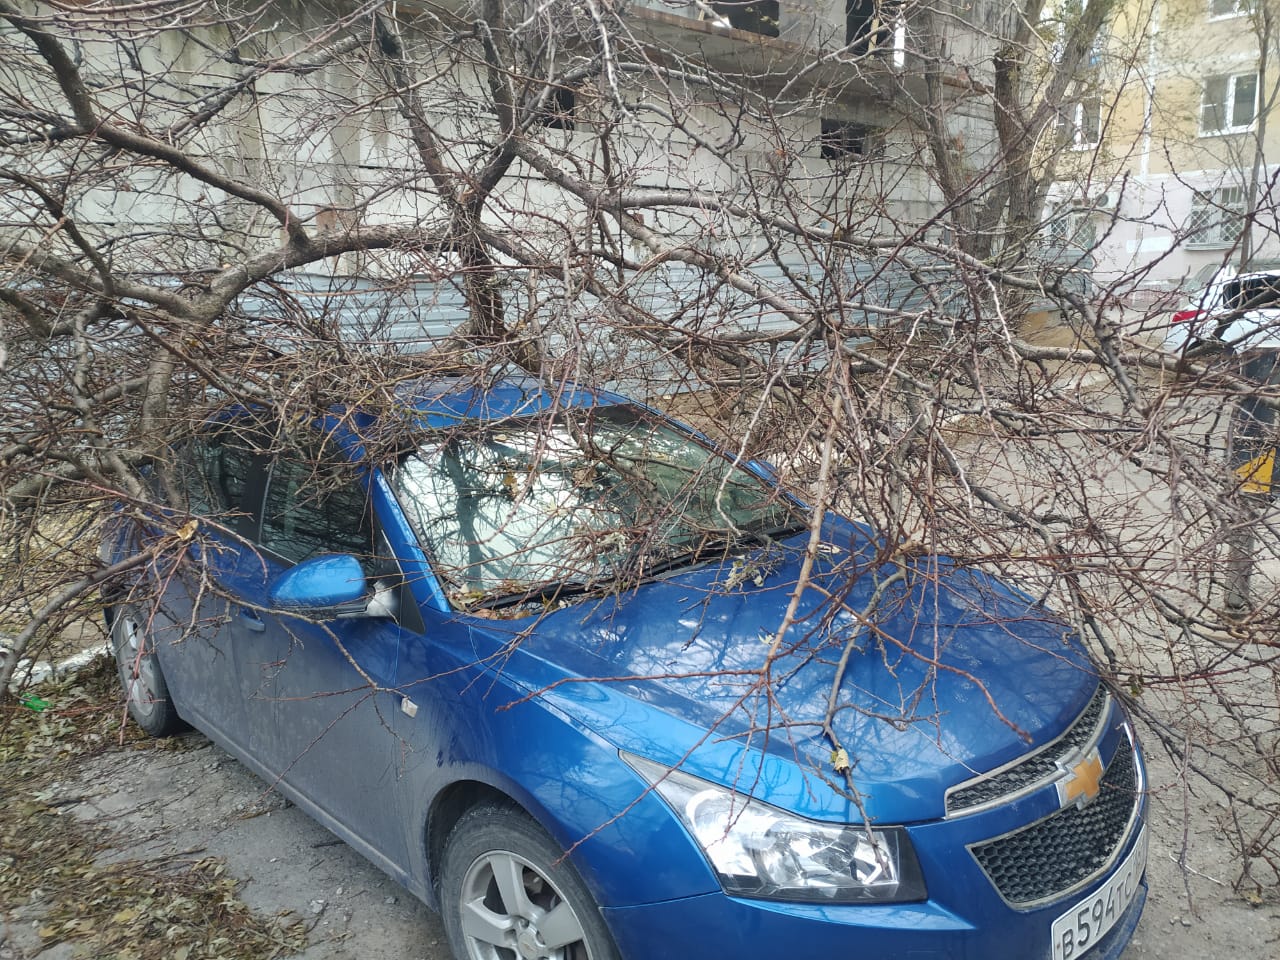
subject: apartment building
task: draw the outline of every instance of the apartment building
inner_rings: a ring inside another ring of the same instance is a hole
[[[573,318],[615,302],[693,324],[735,323],[760,328],[787,316],[778,299],[755,295],[751,283],[769,284],[809,314],[842,311],[849,326],[878,321],[876,310],[917,305],[945,315],[943,299],[906,248],[920,238],[947,239],[947,221],[924,131],[928,110],[975,178],[998,162],[989,88],[993,34],[1007,26],[1014,6],[1005,0],[942,0],[926,9],[891,0],[635,0],[597,23],[582,4],[503,3],[501,25],[487,21],[481,2],[403,3],[394,8],[405,48],[391,56],[367,9],[272,0],[250,24],[203,15],[175,24],[133,23],[93,7],[47,8],[48,21],[73,45],[86,80],[106,114],[180,146],[188,159],[224,174],[236,189],[219,189],[160,154],[140,163],[91,143],[69,150],[34,135],[15,154],[15,165],[66,185],[64,211],[126,271],[159,276],[205,276],[252,259],[278,291],[288,286],[270,261],[290,234],[276,211],[284,209],[314,237],[367,227],[438,229],[448,191],[464,196],[501,139],[498,112],[511,108],[527,151],[502,171],[481,212],[486,228],[521,248],[494,243],[490,254],[503,270],[507,304],[519,314]],[[462,317],[458,260],[411,238],[306,261],[302,290],[326,294],[321,276],[412,282],[434,300],[427,312],[406,306],[399,316]],[[584,184],[651,192],[631,212],[657,239],[651,245],[615,230],[620,213],[604,216],[549,173],[549,167]],[[38,52],[12,29],[11,95],[65,111]],[[876,262],[851,248],[811,243],[765,225],[772,214],[843,236],[901,239],[903,248]],[[32,216],[29,198],[0,199],[0,233],[56,246],[65,236]],[[396,57],[412,63],[414,95],[444,174],[432,173],[397,93]],[[497,104],[482,37],[496,27],[505,31],[502,76],[512,91],[510,105]],[[573,278],[547,294],[553,272],[530,264],[610,274],[610,294],[590,294]],[[745,280],[726,283],[722,271],[689,260],[682,249],[718,259]],[[664,201],[662,190],[695,192],[707,202]],[[935,71],[936,89],[925,86],[926,67]],[[541,296],[538,312],[522,304]]]
[[[650,184],[709,185],[732,193],[744,172],[774,170],[803,187],[819,218],[823,208],[867,202],[858,216],[919,225],[936,214],[940,198],[929,177],[919,135],[923,84],[913,12],[898,0],[635,0],[618,17],[628,36],[615,39],[657,63],[707,68],[709,81],[681,92],[683,118],[644,108],[621,118],[601,113],[602,89],[628,103],[663,99],[652,78],[636,74],[574,76],[584,57],[568,31],[539,69],[553,87],[537,111],[561,152],[588,155],[605,124],[634,145],[628,164]],[[213,114],[192,146],[233,174],[275,189],[321,226],[428,215],[430,194],[411,182],[398,192],[388,186],[413,163],[396,110],[366,64],[333,62],[312,73],[272,72],[254,79],[252,107]],[[114,32],[96,26],[74,40],[97,96],[140,124],[155,125],[158,113],[178,114],[201,95],[217,91],[236,71],[223,50],[241,41],[211,17],[207,28],[132,30],[126,43]],[[442,53],[441,33],[479,18],[480,5],[451,0],[429,7],[397,6],[423,71],[441,71],[419,94],[424,105],[451,134],[481,142],[492,99],[478,65]],[[953,76],[945,124],[979,167],[994,151],[989,103],[965,94],[991,59],[984,31],[1009,3],[947,1],[937,8]],[[88,223],[171,221],[175,205],[194,216],[193,196],[162,189],[151,169],[117,170],[77,197],[76,213]],[[341,10],[277,0],[247,39],[245,57],[311,57],[329,37],[328,21],[358,34]],[[573,4],[506,4],[512,23],[547,12],[552,23]],[[218,212],[216,229],[233,229],[239,217],[232,202]],[[695,147],[692,127],[710,143],[727,145],[721,155]],[[28,99],[36,103],[51,90],[32,90]],[[75,25],[75,9],[55,17]],[[541,203],[536,189],[527,200]]]
[[[1280,170],[1280,127],[1273,112],[1277,95],[1276,36],[1263,42],[1261,5],[1272,0],[1132,0],[1118,14],[1106,47],[1107,59],[1091,92],[1088,120],[1077,125],[1075,146],[1083,156],[1055,191],[1061,208],[1072,215],[1083,239],[1094,243],[1099,275],[1150,291],[1196,289],[1222,268],[1273,266],[1280,258],[1274,179]]]

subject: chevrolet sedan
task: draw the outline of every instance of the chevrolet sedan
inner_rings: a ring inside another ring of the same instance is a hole
[[[107,598],[109,626],[131,716],[152,735],[194,725],[440,913],[455,955],[468,960],[596,960],[700,957],[919,960],[1110,960],[1121,955],[1145,903],[1145,769],[1132,726],[1071,628],[1037,602],[980,570],[941,556],[896,553],[861,523],[815,512],[777,484],[768,466],[739,459],[654,411],[603,391],[476,378],[411,384],[385,409],[337,408],[311,422],[273,420],[264,410],[231,408],[174,451],[169,507],[151,523],[117,518],[102,548],[111,561],[167,536],[166,560]]]

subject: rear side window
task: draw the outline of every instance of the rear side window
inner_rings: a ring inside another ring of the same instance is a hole
[[[248,446],[238,442],[233,435],[211,435],[194,439],[178,454],[178,466],[191,511],[202,515],[247,514],[252,512],[245,500],[251,475],[255,467],[256,454]]]
[[[176,452],[176,465],[191,513],[214,517],[238,534],[256,543],[290,564],[327,553],[352,553],[365,562],[372,554],[372,520],[368,497],[353,465],[320,442],[320,436],[308,432],[277,453],[279,441],[256,425],[227,424],[204,436],[195,438]]]

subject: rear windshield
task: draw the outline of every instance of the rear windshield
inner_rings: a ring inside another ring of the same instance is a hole
[[[1280,276],[1265,275],[1233,279],[1224,283],[1222,304],[1225,309],[1234,310],[1255,309],[1280,306]]]

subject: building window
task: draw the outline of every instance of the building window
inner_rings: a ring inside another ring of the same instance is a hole
[[[771,37],[778,37],[780,24],[779,3],[775,0],[739,0],[735,2],[728,0],[725,2],[712,2],[711,7],[717,14],[726,19],[733,28]]]
[[[1098,244],[1097,227],[1091,210],[1065,206],[1053,212],[1048,223],[1048,238],[1050,247],[1055,251],[1065,253],[1086,253],[1094,249]]]
[[[1043,24],[1048,35],[1052,37],[1052,58],[1055,63],[1061,63],[1067,52],[1066,42],[1072,28],[1084,15],[1087,10],[1090,0],[1058,0],[1051,7],[1047,6]],[[1091,69],[1099,67],[1104,59],[1108,38],[1108,32],[1105,25],[1099,28],[1081,62],[1081,67]]]
[[[1209,15],[1211,19],[1225,18],[1246,15],[1252,12],[1253,5],[1251,0],[1209,0]]]
[[[853,53],[863,53],[888,46],[893,38],[894,26],[899,16],[900,0],[846,0],[846,22],[845,43],[853,46]]]
[[[1100,97],[1088,97],[1066,105],[1061,112],[1060,121],[1065,141],[1072,149],[1087,149],[1099,145],[1101,134],[1102,106]]]
[[[1198,191],[1193,195],[1191,213],[1187,222],[1187,242],[1189,246],[1210,247],[1232,246],[1238,241],[1243,227],[1246,212],[1245,189],[1240,186],[1230,186],[1208,191]]]
[[[823,159],[831,161],[871,159],[878,155],[879,147],[879,132],[873,127],[858,123],[822,118],[821,123],[820,142],[820,154]]]
[[[576,99],[574,90],[567,87],[554,87],[549,90],[538,111],[537,121],[546,127],[571,131],[575,128]]]
[[[1245,131],[1251,127],[1256,116],[1257,96],[1257,73],[1207,77],[1202,90],[1200,124],[1200,134],[1207,135]]]

